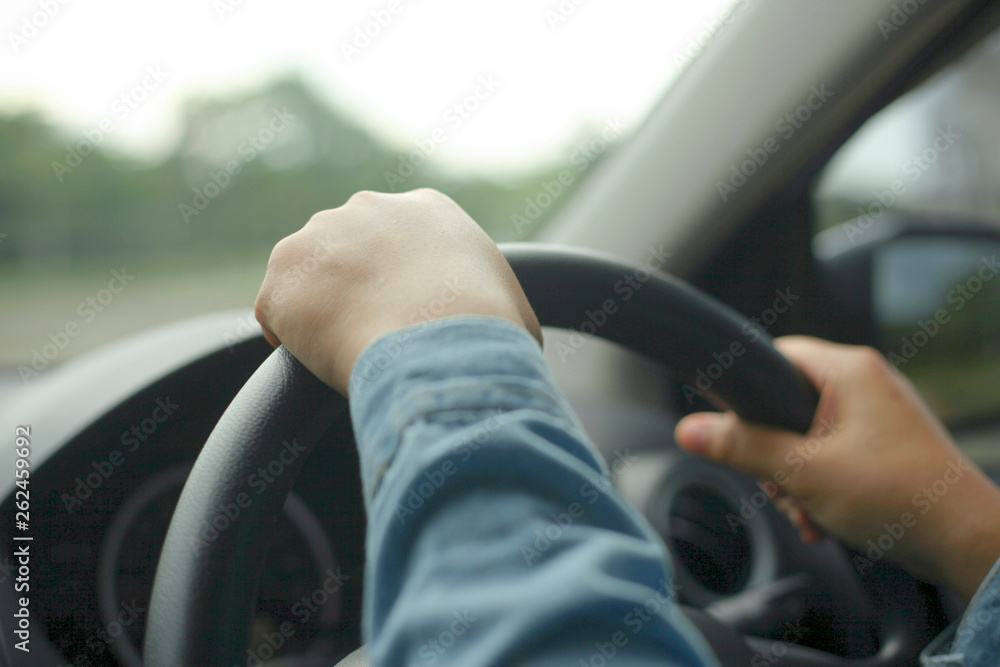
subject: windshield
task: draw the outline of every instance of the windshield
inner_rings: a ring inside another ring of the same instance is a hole
[[[430,185],[453,197],[498,241],[529,239],[605,157],[643,119],[680,71],[703,51],[744,7],[745,0],[676,1],[514,0],[498,5],[445,0],[378,0],[360,3],[265,2],[261,0],[179,0],[165,4],[98,0],[82,5],[59,0],[7,2],[4,29],[7,53],[0,63],[0,300],[5,323],[0,336],[0,391],[13,391],[76,355],[116,338],[199,313],[251,307],[271,247],[319,210],[340,205],[356,190],[403,191]]]

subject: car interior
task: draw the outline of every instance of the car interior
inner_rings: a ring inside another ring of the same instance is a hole
[[[994,1],[811,3],[746,0],[726,28],[688,65],[645,122],[617,145],[539,231],[522,242],[500,244],[545,327],[545,358],[589,434],[612,467],[612,482],[662,536],[672,561],[678,601],[724,665],[891,667],[916,664],[920,650],[963,612],[957,596],[896,566],[887,550],[853,550],[830,537],[809,545],[766,497],[756,479],[683,453],[673,442],[673,427],[683,415],[725,403],[747,419],[805,432],[812,422],[817,393],[772,346],[772,338],[796,333],[878,348],[914,383],[972,459],[1000,483],[1000,396],[993,371],[1000,371],[1000,292],[989,280],[1000,246],[1000,185],[982,180],[999,175],[1000,3]],[[31,558],[32,652],[14,650],[17,490],[14,477],[3,478],[0,533],[0,663],[20,666],[181,664],[360,665],[366,518],[346,401],[264,340],[249,308],[178,321],[111,344],[65,364],[0,406],[4,433],[29,424],[31,522],[46,529]],[[881,182],[856,165],[883,153],[889,177]],[[908,131],[917,149],[893,153],[894,136]],[[261,499],[245,506],[229,502],[242,489]],[[15,448],[5,447],[2,469],[15,470]],[[977,155],[979,169],[962,169],[958,155]],[[928,110],[929,126],[911,122],[916,109]],[[658,272],[640,268],[665,257]],[[737,342],[748,354],[726,356]]]

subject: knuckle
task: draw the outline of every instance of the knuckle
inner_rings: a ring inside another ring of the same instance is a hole
[[[889,368],[888,364],[882,354],[877,350],[868,346],[859,346],[851,352],[853,359],[853,365],[859,372],[865,375],[885,374]]]
[[[273,273],[282,273],[289,270],[302,260],[310,244],[308,238],[313,235],[306,234],[301,230],[285,237],[276,243],[268,260],[267,271]]]
[[[307,227],[311,225],[323,224],[327,222],[336,209],[324,209],[313,214],[309,219],[306,224]]]
[[[356,205],[360,204],[371,203],[376,200],[385,195],[369,190],[360,190],[351,196],[348,201],[348,205],[352,203]]]
[[[268,269],[279,267],[287,261],[290,253],[291,253],[292,235],[283,238],[277,242],[271,252],[268,263]]]
[[[411,195],[421,203],[429,205],[439,205],[452,201],[448,196],[436,189],[428,187],[422,187],[414,190],[409,193]]]

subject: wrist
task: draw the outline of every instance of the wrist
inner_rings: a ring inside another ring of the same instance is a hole
[[[404,326],[384,327],[355,338],[352,345],[344,345],[339,352],[341,356],[332,363],[333,373],[339,380],[335,387],[343,386],[343,393],[347,394],[348,388],[360,382],[368,382],[377,377],[401,356],[409,354],[411,345],[416,339],[431,336],[437,340],[441,329],[448,330],[454,325],[460,327],[464,323],[490,323],[528,335],[540,346],[540,335],[536,335],[522,322],[493,314],[456,313],[439,317],[429,321],[411,323]],[[446,348],[450,341],[442,337],[440,344]],[[391,344],[383,345],[387,341]]]
[[[1000,490],[976,467],[966,460],[971,469],[967,476],[952,488],[952,498],[943,497],[931,531],[928,535],[928,552],[939,579],[966,601],[970,600],[1000,555]]]

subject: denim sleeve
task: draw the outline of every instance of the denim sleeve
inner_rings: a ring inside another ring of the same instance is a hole
[[[536,342],[524,330],[498,319],[463,316],[394,332],[367,349],[355,365],[350,384],[351,410],[360,456],[368,519],[364,636],[374,665],[398,667],[434,665],[561,666],[716,665],[716,661],[701,636],[675,606],[666,551],[651,527],[613,488],[607,466],[583,432],[550,375]],[[612,463],[612,469],[630,465],[627,457]]]
[[[970,603],[962,618],[931,643],[921,655],[921,664],[925,667],[994,667],[1000,663],[1000,559],[994,565]]]

